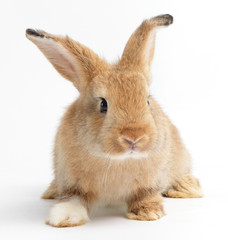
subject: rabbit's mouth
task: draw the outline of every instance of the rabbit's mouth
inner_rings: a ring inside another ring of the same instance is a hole
[[[155,134],[153,134],[152,127],[151,129],[149,125],[145,126],[139,124],[137,125],[129,125],[123,128],[114,128],[110,131],[108,136],[103,143],[103,151],[108,158],[120,160],[129,159],[138,159],[147,158],[151,152],[154,146],[154,138]],[[116,137],[112,137],[115,133]]]
[[[147,158],[149,153],[148,152],[140,151],[140,149],[138,148],[132,149],[130,148],[126,150],[120,153],[121,152],[114,154],[116,153],[113,153],[107,157],[110,159],[115,160],[119,160],[136,159],[142,159]]]
[[[128,149],[130,150],[127,150],[125,154],[122,155],[126,158],[140,159],[145,158],[149,155],[141,152],[137,149],[131,150],[133,149]]]

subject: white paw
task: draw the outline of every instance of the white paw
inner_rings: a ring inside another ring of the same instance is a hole
[[[75,197],[68,200],[59,202],[55,204],[52,208],[50,212],[49,217],[46,223],[52,226],[57,227],[71,227],[81,225],[86,223],[89,219],[88,214],[86,209],[78,198]]]

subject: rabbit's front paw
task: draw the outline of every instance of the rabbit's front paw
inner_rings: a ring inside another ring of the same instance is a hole
[[[149,196],[143,197],[140,200],[140,195],[138,192],[138,195],[135,196],[134,201],[130,202],[128,209],[127,217],[130,219],[137,220],[151,221],[159,219],[165,215],[166,215],[162,204],[162,196],[161,198],[160,194],[153,194]]]
[[[48,219],[45,223],[54,227],[72,227],[82,225],[86,223],[89,219],[88,215],[87,210],[80,202],[79,198],[74,198],[69,200],[57,202],[51,209],[50,214]]]
[[[146,211],[143,209],[140,210],[136,212],[128,212],[127,215],[128,218],[134,220],[148,221],[152,221],[157,220],[166,215],[163,209],[164,208],[158,208],[160,209],[149,210],[151,211]]]

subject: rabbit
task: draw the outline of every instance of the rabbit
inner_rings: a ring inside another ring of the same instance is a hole
[[[150,68],[154,54],[156,30],[173,23],[173,16],[166,14],[144,20],[131,36],[126,44],[121,58],[113,64],[109,64],[84,45],[69,38],[50,34],[40,30],[26,29],[26,37],[34,43],[62,76],[72,82],[80,94],[76,101],[70,105],[62,119],[56,135],[54,150],[54,179],[42,196],[43,199],[58,199],[51,209],[46,223],[55,227],[71,227],[84,224],[89,221],[91,210],[97,203],[110,204],[116,201],[124,202],[128,206],[126,215],[129,219],[150,221],[159,219],[165,215],[163,204],[163,196],[174,198],[199,198],[203,196],[199,182],[191,173],[191,161],[190,156],[183,143],[176,128],[164,113],[149,92],[151,81]]]

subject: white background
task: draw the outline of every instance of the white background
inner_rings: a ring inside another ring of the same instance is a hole
[[[25,239],[139,239],[209,239],[227,239],[228,189],[228,148],[227,144],[228,128],[227,124],[228,82],[227,64],[228,48],[228,18],[226,1],[194,0],[189,1],[181,0],[144,0],[136,1],[128,0],[114,1],[96,0],[70,1],[24,0],[16,1],[9,0],[0,2],[0,115],[0,194],[0,239],[14,239],[18,237]],[[53,202],[38,199],[52,178],[52,149],[54,137],[60,119],[66,107],[79,95],[71,83],[62,78],[58,74],[34,45],[25,38],[25,29],[29,27],[40,29],[56,34],[68,34],[74,39],[86,45],[109,61],[115,60],[121,53],[128,38],[143,19],[168,12],[174,16],[174,24],[158,33],[155,57],[152,67],[153,82],[151,88],[151,93],[178,128],[193,158],[194,174],[200,179],[205,195],[205,199],[165,199],[166,217],[156,222],[145,222],[131,221],[125,218],[123,209],[103,209],[95,212],[89,224],[75,228],[61,229],[51,228],[43,223]]]

